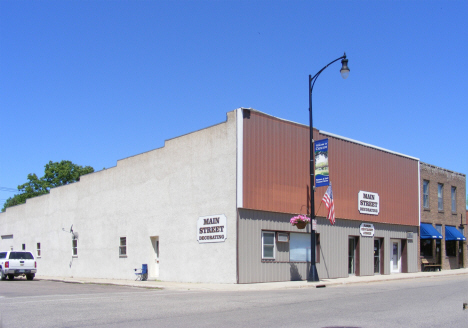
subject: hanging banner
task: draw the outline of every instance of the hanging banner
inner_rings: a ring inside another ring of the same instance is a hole
[[[328,139],[324,139],[315,142],[314,146],[315,156],[315,187],[325,186],[329,186],[329,177],[328,154]]]

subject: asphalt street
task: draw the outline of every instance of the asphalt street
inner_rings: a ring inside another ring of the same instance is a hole
[[[241,291],[166,290],[95,284],[77,284],[39,280],[30,281],[20,280],[0,282],[0,308],[2,328],[11,327],[205,327],[209,326],[226,327],[468,327],[468,310],[463,310],[463,303],[468,301],[468,280],[466,275],[431,277],[418,279],[331,286],[324,288],[308,288],[273,290]]]

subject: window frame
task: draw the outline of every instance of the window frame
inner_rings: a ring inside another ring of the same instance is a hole
[[[457,255],[457,241],[455,240],[445,240],[445,250],[446,254],[444,254],[448,257],[456,257]]]
[[[452,213],[456,213],[457,211],[456,200],[457,188],[455,186],[451,186],[451,209]]]
[[[320,241],[320,233],[316,233],[315,238],[316,242],[315,249],[316,258],[315,256],[315,263],[320,263],[320,248],[321,250]]]
[[[262,260],[275,260],[276,252],[276,232],[272,231],[262,231]],[[265,254],[265,247],[272,247],[273,251],[273,256],[271,257],[266,257]],[[265,235],[272,235],[273,244],[265,244]]]
[[[41,256],[41,243],[39,242],[35,245],[37,246],[36,251],[37,256],[35,257],[40,258]]]
[[[444,210],[443,193],[444,195],[443,188],[444,190],[444,185],[440,183],[438,183],[438,189],[437,193],[438,199],[438,210],[439,212],[443,212]]]
[[[310,241],[310,233],[305,234],[303,233],[290,233],[289,248],[289,262],[298,262],[309,263],[311,262]],[[306,259],[304,260],[291,260],[291,239],[294,239],[293,235],[306,235],[307,237],[308,247],[306,247]],[[315,242],[316,240],[315,247],[315,263],[320,263],[320,235],[319,233],[315,233]],[[307,254],[307,249],[309,249],[309,254]]]
[[[431,258],[433,257],[433,239],[421,239],[420,244],[420,256],[424,256],[426,259],[426,257]],[[423,243],[425,244],[427,245],[423,245]],[[427,251],[429,252],[426,252]]]
[[[74,257],[78,257],[78,239],[76,238],[72,238],[72,256]]]
[[[127,242],[126,237],[120,237],[119,252],[119,257],[127,257]]]
[[[429,209],[430,206],[429,201],[429,184],[430,184],[429,180],[423,180],[423,208],[425,209]]]

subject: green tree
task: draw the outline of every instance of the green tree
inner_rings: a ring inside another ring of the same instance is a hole
[[[91,166],[82,166],[74,164],[70,161],[53,162],[49,160],[49,163],[45,165],[44,176],[39,179],[35,173],[27,175],[28,182],[18,186],[18,191],[21,192],[7,199],[1,211],[4,212],[7,207],[13,206],[25,203],[26,199],[49,193],[51,188],[65,185],[79,181],[81,176],[95,171]]]

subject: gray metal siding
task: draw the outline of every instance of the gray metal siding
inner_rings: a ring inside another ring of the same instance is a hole
[[[238,247],[239,269],[239,283],[248,283],[277,281],[306,280],[310,264],[305,262],[289,262],[289,243],[276,243],[275,261],[262,260],[262,250],[261,237],[262,231],[283,231],[296,233],[305,232],[310,233],[310,224],[303,230],[299,230],[288,222],[293,215],[288,214],[239,209],[239,243]],[[320,262],[316,264],[319,279],[348,277],[348,236],[358,236],[360,245],[359,250],[359,275],[374,275],[373,250],[374,238],[359,236],[359,226],[363,222],[337,219],[335,225],[331,226],[326,218],[317,217],[317,231],[320,235]],[[384,256],[382,260],[384,264],[384,274],[390,274],[390,239],[406,239],[408,231],[413,232],[414,236],[413,242],[407,241],[407,262],[408,272],[417,272],[417,227],[377,223],[373,223],[375,228],[375,238],[384,238]]]

